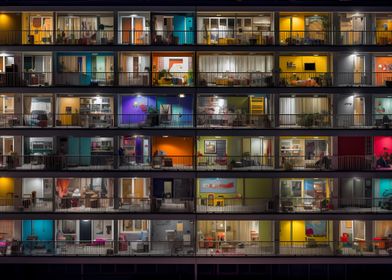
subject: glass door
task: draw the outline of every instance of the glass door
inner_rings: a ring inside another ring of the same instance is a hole
[[[364,119],[365,113],[365,102],[363,97],[355,97],[354,100],[354,126],[361,126],[365,125],[365,117]]]

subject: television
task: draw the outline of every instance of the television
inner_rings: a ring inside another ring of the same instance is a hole
[[[316,66],[315,63],[304,63],[304,70],[307,71],[314,71],[316,70]]]

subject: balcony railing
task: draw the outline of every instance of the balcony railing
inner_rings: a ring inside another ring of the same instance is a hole
[[[19,241],[15,240],[2,242],[0,246],[0,256],[113,256],[163,256],[168,257],[189,256],[202,257],[277,256],[309,256],[316,257],[333,256],[337,257],[352,256],[381,257],[390,257],[392,254],[392,243],[391,239],[366,241],[365,240],[345,241],[320,241],[311,236],[307,236],[305,241],[259,241],[227,240],[217,241],[211,238],[200,239],[196,242],[183,240],[173,241],[149,241],[137,240],[131,241],[123,240],[117,241],[100,239],[94,240],[51,240],[43,241],[39,240]]]
[[[194,114],[167,114],[150,113],[146,114],[119,114],[119,127],[128,127],[151,128],[157,128],[168,127],[173,128],[194,127],[193,122]]]
[[[159,87],[167,87],[171,86],[176,87],[190,87],[194,86],[194,76],[193,72],[190,71],[186,72],[172,72],[163,71],[159,72],[152,72],[152,86]]]
[[[233,113],[221,114],[203,114],[201,113],[196,115],[197,117],[197,127],[202,128],[264,128],[271,128],[274,126],[273,119],[274,115],[260,114],[237,114]]]
[[[306,87],[392,87],[392,72],[297,72],[282,72],[278,73],[253,71],[255,72],[201,72],[197,73],[197,87]],[[0,73],[0,86],[7,87],[39,87],[62,86],[103,87],[101,86],[138,87],[195,87],[194,73],[192,71],[184,72],[168,72],[162,71],[160,72],[59,72],[55,73],[49,72],[6,72]],[[150,74],[152,78],[151,83]]]
[[[280,45],[331,45],[331,39],[334,33],[330,31],[326,31],[322,30],[318,31],[279,31],[280,41]]]
[[[150,72],[120,72],[118,73],[119,81],[119,86],[134,87],[138,86],[139,87],[149,87],[150,85]]]
[[[333,72],[280,72],[280,76],[279,86],[282,87],[329,87],[333,86]]]
[[[274,31],[261,31],[253,29],[254,30],[238,30],[234,29],[224,30],[202,30],[197,32],[198,42],[199,45],[274,45]]]
[[[32,197],[31,194],[24,196],[20,197],[11,197],[7,198],[1,197],[0,200],[0,212],[53,212],[53,207],[52,198]]]
[[[127,45],[195,45],[195,34],[197,37],[197,45],[275,45],[326,45],[392,45],[392,31],[342,31],[320,30],[310,31],[306,30],[294,31],[278,31],[279,35],[279,41],[275,41],[274,36],[274,31],[260,31],[252,28],[244,29],[237,29],[215,30],[217,29],[192,31],[174,30],[170,31],[164,30],[91,30],[4,30],[0,31],[0,45],[19,45],[23,44],[48,45],[108,45],[117,44],[114,40],[114,33],[118,33],[119,40],[118,44]]]
[[[254,71],[252,72],[198,72],[198,86],[201,87],[271,87],[274,85],[272,72],[264,72]]]
[[[275,212],[274,207],[274,198],[249,198],[245,197],[243,198],[227,198],[219,197],[219,193],[214,199],[208,199],[208,197],[202,198],[197,198],[197,212],[200,213],[254,213]]]
[[[153,201],[153,211],[160,212],[194,212],[194,198],[188,197],[183,197],[179,198],[154,198]]]
[[[152,31],[151,32],[151,41],[152,45],[194,45],[194,39],[195,33],[194,31],[172,30],[171,31],[165,30],[154,30]]]
[[[23,156],[15,155],[9,155],[3,156],[0,162],[0,169],[5,170],[111,170],[115,169],[126,170],[169,170],[173,171],[186,170],[213,171],[217,170],[256,171],[280,170],[287,171],[291,170],[330,171],[361,170],[366,171],[373,170],[388,171],[392,170],[392,163],[386,164],[387,160],[381,161],[380,156],[368,155],[330,155],[322,157],[318,156],[281,156],[277,159],[280,167],[274,168],[274,163],[276,159],[272,156],[250,156],[212,155],[182,156],[176,155],[154,156],[114,155],[113,151],[106,151],[107,155],[97,154],[93,152],[90,156],[70,155],[27,155]]]
[[[99,197],[96,195],[87,194],[87,192],[84,197],[79,196],[67,197],[60,197],[62,198],[57,197],[56,202],[56,211],[61,212],[110,212],[114,211],[114,198],[108,197]]]
[[[115,86],[114,79],[114,72],[57,72],[56,75],[56,86],[86,86],[88,87],[93,86],[101,87],[99,86]]]
[[[52,72],[4,72],[0,74],[0,86],[9,87],[45,87],[52,86]]]

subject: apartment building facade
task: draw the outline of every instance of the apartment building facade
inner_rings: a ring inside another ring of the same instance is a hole
[[[196,266],[200,264],[333,263],[390,263],[392,250],[392,7],[248,6],[211,7],[207,6],[130,6],[68,6],[2,7],[0,17],[0,262],[98,262],[153,264],[184,264]]]

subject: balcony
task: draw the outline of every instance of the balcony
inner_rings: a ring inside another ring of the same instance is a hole
[[[229,113],[227,114],[197,114],[197,127],[200,128],[273,128],[273,115],[261,114],[235,114]]]
[[[280,72],[279,77],[280,78],[279,83],[279,87],[329,87],[333,86],[333,72]]]
[[[7,87],[45,87],[52,86],[52,72],[9,72],[5,73],[0,73],[0,86]]]
[[[201,30],[197,31],[199,45],[274,45],[274,31],[260,31],[256,29],[250,30],[220,30],[212,29],[210,30]]]
[[[114,86],[114,72],[60,72],[56,74],[56,86],[76,86],[95,87],[99,87]]]
[[[37,197],[33,197],[27,195],[20,198],[18,197],[0,198],[0,212],[53,212],[53,204],[51,198]]]
[[[152,86],[157,87],[193,87],[194,85],[194,76],[192,71],[184,72],[170,72],[162,71],[160,72],[153,72],[152,75]]]
[[[172,170],[176,171],[181,170],[193,170],[193,156],[180,156],[176,155],[154,156],[127,156],[123,155],[125,156],[120,156],[120,164],[119,169],[124,170]]]
[[[58,45],[114,45],[114,30],[60,30],[60,29],[56,31],[56,35],[55,44]]]
[[[197,198],[197,213],[257,213],[274,212],[274,199],[272,198],[255,197],[247,198],[249,197],[239,198],[229,198],[217,195],[216,198]]]
[[[331,31],[322,31],[324,30],[316,31],[308,31],[303,30],[303,31],[279,31],[280,41],[280,45],[310,45],[314,46],[325,45],[331,45],[332,40],[334,33]]]
[[[234,170],[238,171],[242,170],[246,171],[255,170],[273,170],[273,164],[274,160],[273,156],[235,156],[227,155],[229,156],[207,155],[198,155],[197,158],[197,170],[213,171],[222,170]]]
[[[273,79],[272,72],[259,72],[254,72],[198,72],[198,86],[201,87],[272,87],[274,83],[273,84]]]
[[[149,87],[150,85],[150,73],[148,72],[119,72],[118,74],[119,82],[119,86],[132,87]]]
[[[119,127],[142,128],[178,128],[193,127],[193,118],[194,118],[193,114],[157,114],[152,113],[148,114],[120,114],[119,116],[120,122]]]

